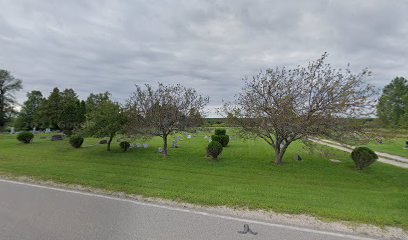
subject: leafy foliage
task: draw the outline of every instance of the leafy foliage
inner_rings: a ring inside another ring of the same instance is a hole
[[[212,141],[208,144],[207,149],[207,154],[213,158],[213,159],[217,159],[219,155],[222,151],[223,150],[223,146],[217,141]]]
[[[126,120],[124,113],[119,104],[109,99],[104,98],[102,99],[99,98],[100,101],[96,101],[95,104],[86,114],[87,122],[85,130],[85,133],[91,136],[98,137],[103,137],[108,136],[109,138],[107,145],[107,150],[110,151],[110,148],[113,137],[119,132],[123,130],[123,126]]]
[[[408,82],[405,78],[401,77],[396,77],[392,82],[384,87],[382,95],[379,100],[377,107],[377,113],[381,121],[387,126],[397,127],[398,126],[408,128]]]
[[[27,144],[31,142],[34,137],[34,134],[30,132],[24,131],[25,132],[20,132],[17,136],[17,140],[23,143]]]
[[[226,135],[226,129],[222,128],[217,128],[216,130],[215,128],[215,132],[214,130],[215,135]]]
[[[82,145],[84,141],[84,138],[82,136],[78,135],[72,135],[69,140],[70,145],[75,148],[80,148]]]
[[[21,110],[16,121],[15,127],[19,129],[23,129],[27,130],[32,128],[35,127],[41,126],[40,122],[39,121],[39,110],[42,104],[44,103],[45,99],[42,94],[41,91],[37,91],[35,90],[28,93],[27,94],[27,100],[24,102]]]
[[[229,141],[229,136],[227,135],[212,135],[211,137],[212,141],[216,141],[220,143],[221,143],[222,146],[225,147],[228,145]]]
[[[6,123],[10,120],[11,116],[14,112],[14,104],[16,103],[14,93],[22,89],[22,81],[19,79],[17,79],[13,76],[6,70],[0,69],[0,129],[4,127]]]
[[[122,141],[121,143],[120,141],[120,147],[124,150],[122,151],[127,151],[130,147],[130,143],[127,141]]]
[[[357,147],[352,151],[351,156],[356,166],[359,170],[362,170],[366,168],[377,160],[378,158],[377,154],[369,148],[365,147]]]

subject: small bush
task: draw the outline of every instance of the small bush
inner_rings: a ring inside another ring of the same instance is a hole
[[[121,143],[120,141],[120,146],[123,150],[124,152],[128,150],[130,147],[130,143],[126,141],[122,141]]]
[[[373,163],[378,159],[378,157],[376,153],[370,149],[366,147],[357,147],[352,151],[351,156],[356,166],[359,170],[362,170],[366,168]]]
[[[213,141],[209,143],[207,147],[207,154],[213,158],[213,159],[217,159],[218,155],[222,152],[223,148],[221,144],[217,141]]]
[[[80,148],[82,145],[84,141],[84,138],[82,136],[76,135],[72,135],[69,140],[70,145],[75,148]]]
[[[18,142],[19,141],[26,144],[30,143],[34,137],[34,134],[30,132],[22,132],[17,135]]]
[[[226,135],[226,129],[221,128],[217,128],[217,130],[216,128],[214,134],[217,135]]]
[[[216,141],[220,143],[221,143],[222,146],[225,147],[228,145],[229,141],[229,136],[227,135],[212,135],[211,137],[212,141]]]

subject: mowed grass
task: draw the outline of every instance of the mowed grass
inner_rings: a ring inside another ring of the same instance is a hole
[[[376,151],[392,154],[408,158],[408,149],[403,148],[406,146],[406,141],[408,141],[408,137],[406,138],[400,138],[388,139],[381,144],[377,142],[373,142],[366,145],[367,146]]]
[[[86,139],[82,149],[72,149],[67,141],[53,142],[49,139],[40,139],[37,135],[32,144],[23,144],[16,141],[15,136],[0,135],[0,175],[27,176],[39,179],[71,184],[77,184],[114,191],[119,191],[131,194],[139,194],[149,197],[155,197],[205,205],[224,205],[232,207],[247,207],[251,209],[263,209],[295,214],[308,214],[328,220],[346,220],[354,222],[396,226],[408,229],[408,170],[376,162],[366,171],[357,171],[346,153],[330,149],[331,158],[342,160],[342,163],[331,163],[324,154],[309,151],[300,143],[295,143],[288,149],[283,166],[276,166],[272,164],[274,154],[271,148],[261,140],[231,140],[229,146],[225,148],[218,162],[206,158],[205,147],[209,142],[201,135],[179,141],[179,148],[169,150],[169,158],[163,159],[157,152],[157,147],[161,146],[161,138],[155,138],[149,141],[150,149],[132,149],[128,152],[122,153],[116,141],[111,152],[106,152],[106,145],[99,145],[97,139]],[[300,154],[304,161],[294,161],[295,154]]]

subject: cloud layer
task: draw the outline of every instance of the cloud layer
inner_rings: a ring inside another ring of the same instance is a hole
[[[136,84],[163,82],[168,83],[179,83],[195,88],[205,95],[209,95],[212,107],[219,105],[225,100],[231,100],[242,86],[242,77],[254,75],[261,69],[278,66],[295,66],[316,59],[326,50],[329,54],[328,61],[339,68],[350,62],[356,71],[367,67],[374,73],[370,81],[380,88],[397,76],[408,76],[408,1],[386,1],[375,0],[345,1],[273,1],[267,0],[249,1],[196,1],[192,0],[144,1],[95,1],[91,0],[61,1],[0,0],[0,68],[9,70],[15,76],[24,80],[24,91],[38,89],[47,95],[55,85],[61,88],[74,88],[83,99],[91,92],[110,91],[117,100],[124,101],[130,94]],[[21,103],[24,99],[25,93],[21,92],[18,96]]]

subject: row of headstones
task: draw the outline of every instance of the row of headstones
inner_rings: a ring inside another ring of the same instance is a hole
[[[43,133],[50,133],[52,132],[50,128],[46,128],[46,130],[42,131],[37,131],[36,128],[33,128],[31,132],[34,134]],[[10,134],[17,134],[20,132],[16,132],[14,127],[11,127],[10,130]]]

